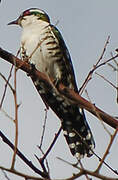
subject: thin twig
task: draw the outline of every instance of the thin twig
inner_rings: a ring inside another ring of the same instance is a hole
[[[96,72],[94,73],[100,77],[109,84],[114,88],[117,90],[117,87],[111,82],[103,76],[100,74]]]
[[[44,136],[46,125],[47,115],[48,109],[46,107],[45,112],[45,116],[44,120],[43,129],[41,137],[41,139],[39,147],[41,149],[43,142]]]
[[[110,132],[107,128],[103,122],[103,121],[100,116],[96,109],[95,105],[92,103],[88,93],[86,89],[85,92],[88,98],[92,105],[92,107],[96,114],[102,125],[105,130],[109,135],[111,138],[111,133]]]
[[[1,170],[7,180],[11,180],[10,179],[7,175],[5,171],[2,169]]]
[[[117,128],[114,133],[111,137],[110,142],[107,148],[105,153],[104,154],[103,158],[101,160],[99,165],[95,171],[96,172],[98,172],[98,174],[104,161],[106,157],[109,153],[111,147],[115,138],[118,131],[118,128]]]
[[[83,171],[84,169],[84,167],[81,161],[79,161],[80,166]],[[85,172],[85,176],[87,180],[91,180],[86,173]]]
[[[4,91],[1,101],[0,106],[0,110],[1,108],[6,94],[7,88],[7,86],[11,77],[12,69],[13,69],[13,65],[12,64],[8,78],[8,80],[6,82]]]
[[[6,117],[10,119],[10,120],[14,122],[14,120],[5,110],[1,108],[1,112],[3,112]]]
[[[49,166],[48,166],[48,170],[47,172],[45,165],[43,160],[43,162],[39,160],[41,159],[37,157],[39,156],[35,155],[36,158],[40,164],[42,168],[44,173],[47,174],[47,175],[50,180],[49,170]],[[45,158],[46,162],[46,165],[48,165],[47,158],[46,160]],[[43,155],[45,153],[40,149]]]
[[[14,75],[14,91],[15,89],[14,94],[15,109],[15,145],[14,152],[13,156],[12,161],[11,169],[14,169],[16,155],[17,151],[18,141],[18,110],[17,97],[17,93],[16,86],[17,88],[16,81],[17,68],[15,66]]]
[[[45,158],[47,169],[47,171],[45,165],[44,166],[44,162],[40,162],[40,157],[39,159],[37,155],[35,155],[35,156],[40,164],[44,172],[45,172],[49,175],[47,176],[50,176],[50,170],[47,159]],[[45,154],[43,150],[41,150],[43,149],[39,147],[39,146],[37,146],[40,150],[43,155]]]
[[[17,154],[23,161],[24,162],[36,173],[40,175],[45,178],[48,178],[47,174],[46,174],[35,167],[30,160],[27,159],[18,149],[17,147],[17,153],[16,151]],[[2,137],[4,143],[5,142],[14,152],[15,147],[14,146],[4,134],[0,131],[0,137]],[[11,171],[11,172],[15,170],[10,169],[9,171]],[[0,168],[2,169],[1,166]]]
[[[1,72],[0,75],[4,80],[9,87],[14,94],[14,89],[13,88],[9,82]]]
[[[76,165],[78,164],[73,164],[67,161],[62,159],[63,158],[57,157],[58,159],[67,164],[72,166],[77,169],[81,171],[77,174],[75,174],[71,177],[64,180],[74,180],[81,176],[85,174],[92,175],[90,176],[96,177],[103,180],[118,180],[118,178],[110,178],[106,176],[99,174],[96,172],[85,169],[81,169],[81,168]]]
[[[39,177],[31,176],[23,173],[16,170],[12,170],[2,166],[0,166],[0,169],[14,174],[27,179],[28,180],[45,180]]]
[[[57,133],[56,135],[55,133],[55,136],[51,144],[46,152],[42,158],[40,158],[40,161],[41,163],[44,162],[45,159],[49,153],[56,142],[57,139],[60,134],[60,133],[62,129],[61,127],[60,127]]]
[[[78,135],[85,146],[88,147],[88,144],[86,142],[78,132],[74,129],[72,130]],[[118,172],[115,170],[109,165],[104,161],[102,163],[108,167],[111,171],[118,175]],[[99,160],[100,161],[103,159],[101,158],[91,149],[91,151]]]
[[[103,50],[100,57],[95,65],[96,68],[97,66],[103,58],[104,55],[108,44],[109,44],[110,36],[108,36],[104,46],[103,49]]]
[[[109,35],[106,41],[103,49],[100,57],[96,63],[93,67],[92,69],[88,74],[84,82],[80,88],[79,90],[79,94],[82,94],[89,81],[92,79],[92,76],[94,72],[97,68],[101,66],[99,63],[100,63],[100,62],[103,58],[104,54],[106,50],[106,48],[109,42],[110,37]],[[105,65],[103,63],[100,64]]]

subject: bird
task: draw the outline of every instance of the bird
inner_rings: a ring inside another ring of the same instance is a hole
[[[64,86],[73,90],[78,93],[78,88],[76,82],[75,76],[70,54],[62,36],[60,32],[55,25],[51,24],[50,19],[48,15],[45,11],[38,8],[30,8],[21,13],[21,15],[17,19],[7,24],[10,25],[19,25],[22,29],[20,51],[22,61],[26,61],[32,65],[39,71],[47,75],[49,79],[53,78],[53,88],[48,87],[45,83],[34,77],[32,79],[35,86],[43,100],[45,104],[53,110],[56,114],[60,120],[63,131],[63,134],[66,140],[69,147],[70,151],[74,157],[78,160],[80,160],[86,156],[90,158],[93,154],[93,150],[95,147],[95,142],[91,131],[85,116],[84,110],[63,95],[58,91],[58,84],[61,82]]]

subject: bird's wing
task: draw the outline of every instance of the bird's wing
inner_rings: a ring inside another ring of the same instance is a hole
[[[68,71],[68,75],[70,75],[70,80],[73,85],[74,90],[77,91],[78,91],[76,83],[74,71],[70,55],[66,45],[61,34],[57,28],[55,26],[51,25],[51,28],[55,36],[58,41],[60,48],[63,54],[63,60],[65,63],[66,71]]]

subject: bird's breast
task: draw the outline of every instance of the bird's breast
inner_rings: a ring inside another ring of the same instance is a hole
[[[41,29],[43,30],[35,31],[24,31],[22,35],[21,42],[21,46],[26,50],[26,54],[29,58],[30,63],[36,64],[35,65],[37,69],[38,70],[47,74],[51,76],[53,76],[55,72],[55,62],[59,60],[57,59],[60,59],[62,55],[57,41],[56,40],[56,39],[48,27],[46,28]]]

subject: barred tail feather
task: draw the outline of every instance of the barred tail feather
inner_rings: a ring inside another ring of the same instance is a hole
[[[40,79],[34,79],[35,78],[32,79],[37,90],[41,96],[44,102],[54,111],[61,121],[62,125],[63,132],[70,149],[71,153],[78,159],[80,159],[86,155],[89,157],[93,154],[92,151],[95,146],[94,140],[90,129],[85,117],[84,111],[78,107],[78,105],[72,103],[57,91],[53,88],[44,82],[39,80]]]
[[[75,113],[73,111],[72,116],[70,120],[70,117],[66,120],[62,122],[63,132],[64,130],[64,135],[69,146],[71,152],[77,159],[81,159],[82,158],[86,155],[88,157],[92,156],[93,152],[93,150],[95,147],[95,143],[90,129],[85,117],[84,111],[81,108],[79,111],[79,108],[76,106],[71,107]],[[81,110],[81,114],[80,112]]]

